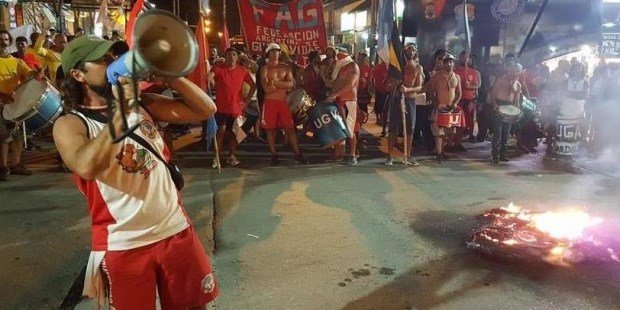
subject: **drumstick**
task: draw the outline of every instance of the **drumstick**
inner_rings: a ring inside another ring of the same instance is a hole
[[[28,145],[27,142],[27,135],[25,125],[22,125],[23,132],[24,144],[24,149],[27,149]]]

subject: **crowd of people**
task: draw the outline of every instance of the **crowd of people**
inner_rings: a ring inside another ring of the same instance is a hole
[[[605,107],[609,107],[609,97],[602,94],[614,91],[612,80],[607,78],[614,69],[614,64],[609,65],[602,61],[594,71],[591,81],[586,74],[586,64],[574,58],[570,61],[564,60],[551,72],[544,62],[524,69],[513,54],[507,54],[501,64],[478,66],[475,56],[461,52],[457,58],[444,49],[434,52],[431,64],[420,64],[416,44],[406,44],[404,52],[406,61],[401,78],[388,76],[388,65],[379,59],[373,64],[364,49],[353,56],[344,47],[328,47],[324,50],[309,53],[306,67],[300,66],[286,45],[271,43],[262,55],[248,55],[232,48],[226,51],[226,66],[231,70],[237,66],[248,67],[229,60],[229,53],[242,56],[259,78],[255,80],[257,95],[254,101],[248,101],[250,96],[247,92],[246,102],[215,99],[219,110],[229,110],[228,106],[241,106],[237,114],[229,114],[229,121],[243,115],[247,105],[258,106],[260,117],[251,119],[252,124],[245,126],[256,139],[261,139],[262,129],[266,130],[273,165],[278,163],[274,145],[275,135],[273,123],[267,124],[274,114],[285,115],[286,119],[277,127],[284,130],[299,162],[307,162],[301,154],[296,139],[299,133],[304,138],[311,126],[296,123],[294,111],[285,109],[286,92],[302,88],[317,104],[335,102],[347,128],[349,140],[334,146],[331,159],[342,160],[345,145],[349,148],[346,163],[356,166],[359,153],[356,147],[360,129],[367,119],[368,113],[375,113],[376,125],[383,127],[381,137],[387,136],[388,145],[385,165],[393,165],[393,150],[401,137],[407,143],[405,164],[417,165],[413,150],[416,146],[435,156],[438,162],[443,162],[447,153],[468,151],[462,142],[477,143],[490,140],[492,144],[490,157],[493,164],[509,161],[507,154],[509,147],[520,153],[536,153],[540,142],[546,143],[546,157],[563,157],[571,160],[585,153],[591,156],[597,156],[613,131],[600,120],[605,117]],[[225,81],[216,72],[215,85],[223,84],[227,92],[238,93],[241,86]],[[278,114],[272,111],[276,105],[265,98],[265,91],[280,90]],[[275,63],[288,73],[266,79],[263,74],[271,71]],[[223,66],[224,62],[213,52],[212,63],[217,67]],[[237,165],[240,161],[232,151],[227,163]],[[445,124],[446,115],[450,115],[453,123]],[[510,136],[517,142],[508,146]],[[226,126],[232,137],[231,126]],[[277,82],[280,88],[270,85]]]

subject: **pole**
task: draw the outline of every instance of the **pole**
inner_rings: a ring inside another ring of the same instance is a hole
[[[538,12],[536,17],[531,27],[530,28],[526,38],[523,43],[523,44],[520,49],[518,55],[520,58],[525,47],[531,38],[536,27],[549,1],[550,0],[544,0],[539,11]]]
[[[197,27],[203,27],[202,31],[200,31],[202,38],[201,43],[199,47],[203,52],[204,58],[205,63],[199,64],[204,66],[206,71],[208,61],[207,56],[207,52],[208,52],[206,48],[205,43],[207,39],[204,30],[204,18],[206,17],[202,7],[202,1],[198,0],[199,18]],[[219,153],[219,148],[217,140],[217,133],[213,138],[213,142],[215,154],[215,160],[217,165],[218,173],[222,174],[221,173],[221,165]],[[207,79],[207,88],[209,88],[209,82]],[[209,74],[207,69],[207,75]],[[208,90],[203,90],[206,91]]]
[[[406,123],[405,93],[402,93],[400,103],[403,132],[403,164],[407,166],[409,165],[408,159],[409,155],[408,134]],[[397,22],[397,29],[400,29],[400,42],[398,42],[401,46],[401,53],[404,52],[404,28],[402,24],[398,26],[398,20],[397,15],[395,10],[394,12],[394,17]],[[407,65],[406,63],[401,69],[402,76],[401,77],[401,86],[403,85],[405,73],[405,69]],[[398,54],[399,60],[402,66],[402,62],[403,54],[399,55]],[[396,11],[396,3],[394,3],[393,7]],[[398,88],[396,91],[400,91]]]

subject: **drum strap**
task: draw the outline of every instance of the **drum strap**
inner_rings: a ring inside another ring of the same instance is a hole
[[[145,148],[167,166],[169,163],[161,157],[160,153],[155,151],[151,144],[138,135],[134,132],[132,132],[127,136],[132,139]],[[78,111],[88,118],[92,119],[103,124],[108,124],[109,118],[100,113],[95,112],[93,111],[80,109]]]

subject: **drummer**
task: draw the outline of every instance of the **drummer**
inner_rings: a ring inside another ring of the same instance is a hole
[[[216,62],[211,69],[211,74],[215,82],[217,111],[215,117],[218,127],[216,138],[219,146],[223,146],[225,136],[228,134],[230,138],[229,145],[229,156],[226,161],[229,165],[235,166],[241,163],[236,157],[236,150],[238,145],[238,141],[232,131],[236,118],[242,115],[245,108],[249,105],[256,90],[256,85],[249,73],[244,67],[238,65],[239,53],[235,48],[228,48],[225,54],[225,60]],[[249,84],[250,88],[245,97],[241,98],[243,83]],[[219,164],[215,159],[212,167],[217,168]]]
[[[331,93],[326,100],[331,102],[335,101],[344,120],[349,137],[347,142],[350,144],[350,158],[347,162],[348,165],[354,166],[358,164],[356,149],[357,145],[357,141],[356,136],[360,129],[360,125],[357,122],[357,108],[358,110],[357,97],[360,72],[358,66],[348,54],[347,49],[341,48],[336,57],[336,61],[332,75],[333,84]],[[336,146],[335,158],[343,153],[344,145]]]
[[[427,86],[428,99],[433,103],[434,109],[432,113],[432,120],[431,129],[435,138],[436,159],[440,163],[444,161],[445,154],[443,149],[444,143],[448,141],[446,136],[452,136],[454,132],[452,128],[438,126],[437,121],[437,115],[439,111],[448,110],[455,110],[461,98],[461,82],[459,76],[454,71],[455,57],[447,52],[442,59],[440,68],[432,77]]]
[[[2,102],[0,105],[0,139],[1,143],[0,158],[0,181],[6,181],[10,174],[19,175],[29,175],[33,173],[21,164],[21,156],[23,149],[23,138],[21,126],[2,117],[3,105],[11,104],[13,101],[11,95],[17,88],[19,84],[26,81],[30,77],[32,77],[38,73],[30,69],[23,60],[13,57],[9,52],[9,48],[13,41],[11,34],[5,30],[0,30],[0,99]],[[9,150],[11,154],[11,165],[9,168]]]
[[[520,103],[522,91],[522,86],[518,79],[522,69],[521,65],[515,63],[505,68],[505,73],[496,80],[491,88],[490,99],[496,111],[493,130],[492,147],[492,163],[497,165],[500,161],[507,162],[510,160],[506,157],[506,148],[507,140],[510,129],[510,123],[506,122],[498,115],[499,107],[503,105],[514,105],[520,108]]]

